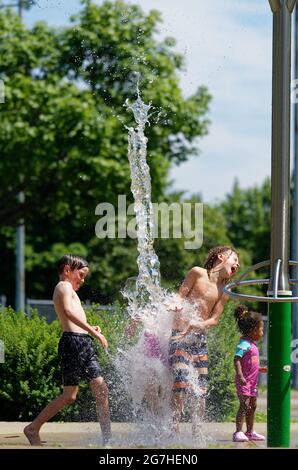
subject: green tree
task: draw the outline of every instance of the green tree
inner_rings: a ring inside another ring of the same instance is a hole
[[[232,242],[241,252],[245,251],[246,255],[246,263],[241,262],[242,268],[246,268],[251,265],[270,258],[270,240],[271,218],[271,192],[269,178],[261,186],[245,189],[240,188],[239,184],[236,180],[232,191],[220,205],[219,207],[223,212],[226,229]],[[254,286],[242,288],[240,292],[254,295],[266,295],[267,285],[263,286]],[[269,269],[263,269],[259,271],[251,273],[250,278],[256,279],[269,277]],[[254,302],[252,307],[266,314],[267,307],[266,304]]]
[[[29,280],[27,286],[29,295],[51,295],[53,274],[45,272],[55,256],[57,245],[66,247],[79,242],[91,260],[108,266],[111,261],[118,258],[121,247],[123,263],[132,257],[125,255],[125,249],[136,250],[130,240],[119,244],[112,240],[99,240],[94,237],[94,228],[97,220],[94,211],[99,202],[110,202],[116,205],[118,194],[130,194],[130,176],[127,158],[127,131],[123,124],[132,125],[132,117],[123,107],[125,100],[136,98],[134,71],[141,72],[142,99],[147,102],[151,100],[162,116],[147,128],[149,161],[151,172],[154,200],[162,200],[167,185],[170,165],[183,161],[196,152],[196,138],[206,135],[209,121],[206,117],[210,96],[205,87],[200,87],[194,95],[186,99],[182,96],[177,72],[184,67],[182,57],[174,52],[174,40],[169,38],[160,43],[155,37],[161,17],[155,10],[146,15],[139,7],[119,1],[113,2],[106,1],[100,7],[87,1],[71,26],[57,30],[50,28],[44,23],[38,23],[29,30],[11,10],[0,11],[0,78],[5,82],[6,100],[1,107],[0,144],[2,151],[0,163],[0,241],[2,249],[6,251],[8,266],[13,264],[13,229],[21,216],[25,219],[26,227]],[[13,273],[7,269],[3,274],[0,291],[12,294],[11,289]],[[94,284],[103,289],[106,282],[103,272],[93,278]],[[16,194],[20,191],[25,192],[25,204],[16,202]],[[123,270],[124,264],[118,263],[118,270]],[[37,268],[41,262],[44,269]]]
[[[245,189],[241,189],[237,180],[234,184],[231,194],[228,195],[221,205],[225,219],[228,233],[233,244],[250,252],[253,264],[270,258],[270,237],[271,201],[270,182],[268,178],[260,187],[256,187]]]

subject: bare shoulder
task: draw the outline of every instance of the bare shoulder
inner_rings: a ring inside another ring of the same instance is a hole
[[[73,291],[71,284],[69,282],[61,281],[55,286],[55,287],[53,295],[53,298],[62,297],[60,296],[67,295],[72,295],[72,291]]]
[[[206,269],[196,266],[192,268],[191,269],[188,274],[192,275],[194,277],[198,278],[208,276],[207,271]]]

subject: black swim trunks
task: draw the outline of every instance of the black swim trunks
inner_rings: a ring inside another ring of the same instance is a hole
[[[64,386],[77,386],[81,380],[85,380],[89,381],[102,375],[97,357],[93,348],[92,339],[88,334],[69,332],[63,332],[58,345],[58,352],[62,375],[62,382]]]

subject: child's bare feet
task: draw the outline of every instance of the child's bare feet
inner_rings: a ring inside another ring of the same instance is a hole
[[[39,434],[39,432],[34,429],[31,425],[27,425],[24,429],[23,431],[25,435],[29,441],[31,445],[36,446],[42,446],[42,443]]]

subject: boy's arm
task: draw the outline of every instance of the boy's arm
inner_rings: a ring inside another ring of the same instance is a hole
[[[175,313],[179,313],[181,312],[183,308],[181,304],[181,299],[187,298],[192,289],[197,279],[202,276],[203,270],[204,269],[197,267],[193,267],[188,273],[186,277],[180,286],[177,298],[172,302],[170,304],[166,304],[168,310]]]
[[[224,310],[224,307],[229,298],[228,295],[224,294],[222,296],[215,305],[212,310],[210,318],[202,322],[203,323],[202,327],[205,328],[209,328],[218,325],[220,318]]]
[[[242,359],[239,356],[235,356],[234,359],[234,365],[236,373],[237,379],[241,385],[246,385],[246,379],[244,378],[242,369],[240,360]]]
[[[193,267],[188,273],[185,279],[182,283],[179,289],[179,293],[180,297],[184,298],[188,296],[192,289],[196,280],[200,277],[202,276],[203,270],[204,269],[197,267]]]
[[[220,300],[216,303],[211,312],[211,315],[209,319],[205,320],[193,320],[189,323],[188,330],[192,329],[197,330],[203,330],[217,325],[219,321],[220,317],[223,312],[225,303],[226,303],[228,299],[227,295],[223,294]]]
[[[58,293],[62,306],[64,315],[73,323],[83,329],[91,335],[100,341],[104,348],[107,348],[108,345],[105,337],[98,331],[98,327],[93,327],[88,323],[80,318],[75,313],[72,308],[72,288],[70,284],[66,283],[60,287]]]

